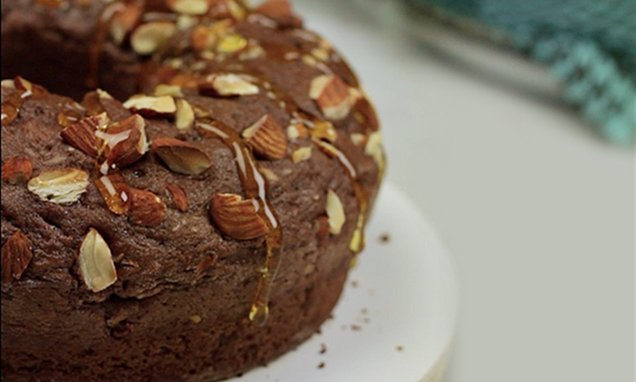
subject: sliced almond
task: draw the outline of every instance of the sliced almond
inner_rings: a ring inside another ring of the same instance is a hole
[[[117,45],[122,45],[126,38],[138,23],[142,14],[142,7],[138,4],[131,3],[125,5],[123,8],[114,14],[110,21],[110,36]]]
[[[135,95],[128,99],[123,105],[126,108],[134,112],[138,113],[147,118],[173,116],[176,111],[176,104],[173,97],[168,95],[159,96]]]
[[[172,198],[174,204],[177,209],[182,212],[186,212],[188,208],[188,200],[184,190],[179,186],[175,184],[171,183],[166,183],[166,187]]]
[[[175,126],[180,130],[186,130],[190,129],[193,125],[195,120],[195,116],[194,111],[191,105],[186,100],[182,99],[177,99],[176,103]]]
[[[334,235],[340,234],[343,226],[346,220],[343,206],[339,197],[334,191],[330,189],[327,194],[326,203],[326,207],[325,207],[328,218],[329,228],[329,232]]]
[[[151,21],[136,28],[131,36],[131,44],[134,51],[140,55],[148,55],[155,52],[164,46],[176,31],[176,26],[174,23],[167,21]]]
[[[307,128],[301,123],[293,123],[292,125],[288,126],[287,130],[287,134],[288,138],[292,141],[295,141],[299,139],[303,139],[308,137],[309,135]]]
[[[80,248],[78,260],[79,269],[85,285],[93,292],[99,292],[107,288],[115,283],[117,279],[117,275],[110,248],[97,230],[93,228],[90,228],[84,239]]]
[[[351,133],[350,137],[353,144],[357,146],[361,146],[366,143],[367,138],[365,134],[361,133]]]
[[[285,133],[280,125],[269,115],[265,115],[256,122],[242,132],[242,136],[246,139],[248,144],[253,148],[254,152],[265,159],[274,160],[281,159],[285,156],[287,148],[287,141]]]
[[[96,187],[100,193],[110,211],[115,214],[119,215],[123,215],[127,213],[129,209],[129,189],[124,179],[120,174],[115,173],[113,174],[105,175],[95,180]]]
[[[242,36],[237,34],[230,34],[230,35],[223,37],[219,42],[216,48],[217,52],[229,54],[237,52],[242,50],[246,47],[248,43],[246,39]]]
[[[74,101],[67,101],[62,104],[56,118],[59,125],[65,128],[80,121],[84,116],[87,110],[78,103]]]
[[[312,80],[310,88],[310,96],[316,103],[327,118],[333,120],[339,120],[344,118],[348,115],[358,99],[358,92],[351,88],[336,75],[321,75]]]
[[[76,123],[72,124],[61,131],[60,135],[66,142],[75,148],[92,157],[95,158],[99,155],[98,139],[95,134],[98,129],[100,129],[102,122],[99,116],[88,116],[90,117],[83,118]]]
[[[13,280],[19,280],[29,264],[33,256],[31,248],[32,246],[30,241],[21,231],[17,231],[11,235],[3,245],[1,249],[2,279],[2,283],[7,283]]]
[[[38,196],[41,200],[59,204],[73,203],[79,199],[81,195],[85,192],[89,184],[88,179],[88,174],[83,170],[72,168],[66,168],[62,169],[45,171],[28,182],[27,187],[30,191]]]
[[[130,205],[128,214],[130,220],[133,224],[150,227],[155,227],[161,224],[165,217],[166,206],[157,195],[151,192],[143,190],[131,188],[129,189]]]
[[[182,89],[181,87],[177,85],[167,84],[160,84],[155,87],[154,94],[154,96],[158,97],[162,96],[183,97]]]
[[[96,135],[105,142],[103,152],[109,165],[121,168],[134,163],[142,157],[148,150],[148,144],[145,129],[145,120],[137,114],[133,115],[108,127],[106,131],[97,131]]]
[[[369,134],[365,148],[365,153],[373,158],[381,174],[384,170],[385,166],[385,158],[381,135],[379,132],[373,132]]]
[[[266,51],[259,45],[253,42],[249,42],[249,44],[245,51],[241,52],[239,56],[239,59],[243,61],[248,60],[252,60],[263,57],[266,55]]]
[[[152,145],[152,149],[172,171],[183,174],[190,175],[199,175],[209,168],[212,164],[210,158],[201,150],[192,144],[187,142],[172,138],[166,137],[153,139]]]
[[[311,130],[311,135],[315,138],[319,139],[323,139],[333,143],[337,138],[337,134],[336,130],[334,126],[331,122],[325,121],[315,121]]]
[[[200,91],[207,94],[229,97],[232,96],[239,96],[254,95],[259,93],[259,87],[250,82],[245,76],[230,73],[228,74],[213,74],[207,77],[204,82],[200,85]]]
[[[264,236],[269,233],[270,229],[266,222],[259,214],[260,207],[257,201],[253,199],[243,199],[240,195],[219,193],[213,196],[212,200],[210,213],[213,220],[219,229],[225,234],[237,240],[249,240]]]
[[[303,147],[296,149],[292,154],[292,159],[293,163],[297,163],[310,159],[312,155],[312,148],[310,147]]]
[[[289,27],[299,27],[303,24],[300,18],[293,13],[291,6],[288,0],[266,0],[255,9],[255,11],[277,22],[280,26]]]
[[[8,158],[2,162],[1,173],[2,180],[11,184],[25,183],[31,178],[33,170],[32,163],[28,158],[18,156],[14,157]]]
[[[208,0],[167,0],[167,3],[171,10],[178,13],[189,15],[202,15],[206,14],[209,8]]]
[[[276,173],[272,170],[268,168],[264,167],[259,167],[259,172],[270,182],[276,182],[280,180]]]

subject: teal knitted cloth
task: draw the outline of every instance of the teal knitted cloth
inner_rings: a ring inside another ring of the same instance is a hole
[[[412,5],[451,19],[466,20],[484,27],[493,36],[493,40],[498,40],[502,33],[513,46],[535,60],[549,66],[553,75],[564,85],[563,98],[579,110],[584,118],[592,123],[603,137],[614,143],[629,144],[634,142],[636,135],[636,0],[404,0]]]

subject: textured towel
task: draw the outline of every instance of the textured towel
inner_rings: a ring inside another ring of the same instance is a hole
[[[404,0],[426,12],[460,25],[465,24],[477,25],[495,41],[501,41],[502,33],[513,47],[523,52],[533,59],[550,66],[551,72],[564,86],[563,98],[579,109],[583,117],[597,127],[600,134],[613,143],[632,144],[636,135],[636,0]]]

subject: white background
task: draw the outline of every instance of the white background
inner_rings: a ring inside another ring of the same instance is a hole
[[[389,159],[388,179],[416,200],[421,210],[435,224],[456,258],[461,286],[461,308],[458,332],[447,382],[571,382],[633,382],[634,296],[634,150],[613,147],[596,138],[574,112],[554,103],[522,95],[454,67],[408,36],[399,21],[381,23],[349,2],[333,0],[299,0],[294,2],[309,27],[328,37],[351,62],[380,112]]]

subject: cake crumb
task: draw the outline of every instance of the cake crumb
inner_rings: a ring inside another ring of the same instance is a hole
[[[353,288],[357,288],[359,286],[359,282],[356,280],[352,280],[351,283],[351,287]]]
[[[324,343],[320,345],[320,349],[319,354],[323,355],[324,354],[327,352],[327,348],[325,344]]]
[[[399,345],[396,347],[396,351],[398,352],[402,352],[404,350],[403,346]]]
[[[379,239],[380,243],[384,244],[388,244],[390,242],[391,238],[389,234],[388,233],[384,233],[380,235]]]
[[[362,329],[362,327],[356,324],[351,324],[353,325],[350,325],[351,330],[354,331],[361,331]]]
[[[325,366],[325,362],[321,362],[317,367],[319,369],[323,369]]]
[[[195,324],[201,323],[202,319],[199,315],[192,315],[189,319]]]

